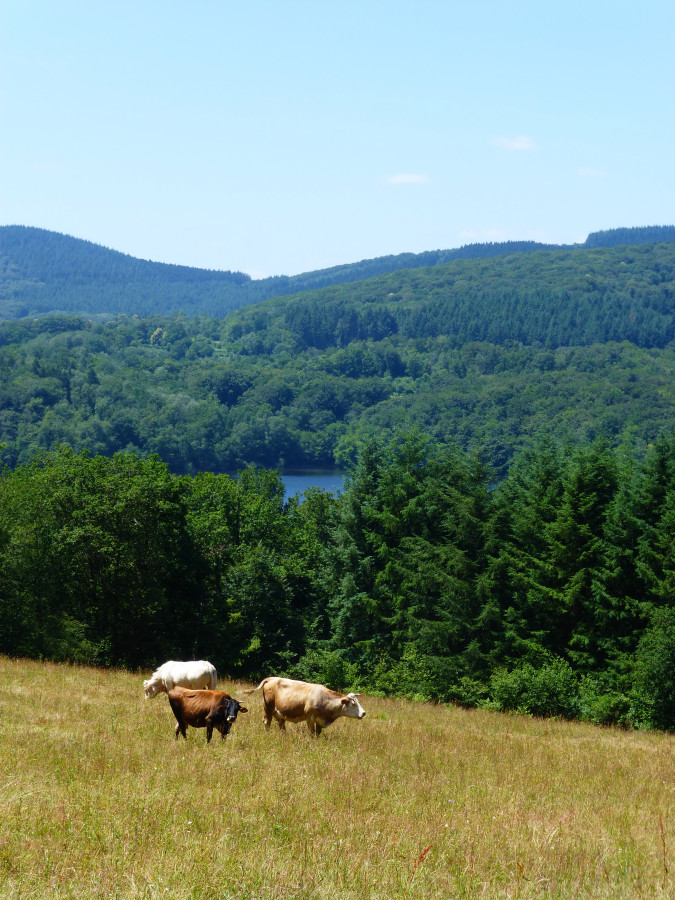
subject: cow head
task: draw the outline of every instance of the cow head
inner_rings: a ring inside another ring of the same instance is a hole
[[[341,699],[343,711],[343,715],[354,718],[361,719],[366,715],[355,693],[350,693]]]
[[[160,688],[158,682],[148,679],[143,682],[145,698],[146,700],[150,700],[160,692]]]
[[[232,698],[224,698],[215,710],[210,713],[206,721],[221,733],[222,738],[226,737],[236,719],[239,712],[245,713],[249,711],[236,700]]]

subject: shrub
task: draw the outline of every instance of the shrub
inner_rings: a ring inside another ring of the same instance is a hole
[[[412,643],[407,643],[404,649],[402,658],[395,662],[385,671],[379,673],[374,687],[391,694],[396,694],[413,699],[443,702],[458,701],[458,686],[462,680],[460,666],[456,658],[440,656],[422,652]]]
[[[538,716],[561,716],[567,718],[577,718],[580,710],[579,688],[577,678],[567,662],[559,658],[553,657],[538,669],[528,663],[510,672],[503,670],[494,674],[490,680],[490,697],[499,710],[516,711]]]
[[[330,651],[316,648],[308,651],[296,664],[290,672],[290,676],[302,680],[324,684],[334,690],[344,690],[353,686],[356,680],[356,667],[346,661],[339,651]]]
[[[632,727],[631,708],[631,699],[624,693],[617,690],[605,690],[597,684],[595,680],[588,678],[581,683],[580,714],[582,719],[596,725],[628,727]]]
[[[675,730],[675,609],[659,609],[654,613],[651,626],[645,633],[639,643],[636,654],[632,712],[636,721],[641,726],[669,730]]]
[[[486,686],[482,683],[468,676],[462,676],[456,685],[451,688],[448,693],[448,700],[456,704],[465,708],[470,708],[483,706],[488,692]]]

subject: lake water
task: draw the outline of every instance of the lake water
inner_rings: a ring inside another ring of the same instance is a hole
[[[341,493],[344,488],[345,473],[340,470],[297,470],[281,472],[281,477],[285,487],[287,499],[303,492],[312,487],[323,489],[337,495]]]

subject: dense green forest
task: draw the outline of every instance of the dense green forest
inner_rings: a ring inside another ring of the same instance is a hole
[[[105,665],[150,666],[169,657],[210,657],[222,673],[252,677],[278,672],[341,686],[640,727],[675,728],[675,566],[672,545],[675,505],[675,250],[667,229],[627,229],[590,236],[586,246],[560,249],[491,245],[467,258],[368,261],[390,269],[364,281],[345,272],[311,273],[285,296],[240,300],[252,283],[247,276],[170,267],[173,289],[145,264],[106,250],[77,279],[58,235],[50,269],[44,256],[23,269],[5,254],[2,302],[21,306],[21,278],[36,295],[70,298],[78,311],[115,296],[128,307],[113,317],[57,314],[0,321],[0,652]],[[275,467],[337,463],[349,468],[346,491],[337,498],[316,490],[287,502]],[[162,311],[180,298],[205,297],[210,284],[215,305],[231,290],[230,315],[140,315],[139,296]],[[129,289],[132,268],[138,292]]]
[[[210,473],[176,477],[159,458],[120,453],[111,458],[61,449],[0,474],[0,653],[126,667],[149,667],[168,658],[209,657],[223,674],[256,678],[276,673],[380,692],[637,727],[675,728],[675,562],[672,539],[675,511],[675,440],[660,436],[640,460],[600,439],[568,449],[546,439],[518,457],[506,478],[491,490],[493,475],[473,454],[430,442],[416,431],[365,444],[339,498],[315,489],[286,503],[277,473],[246,468],[238,479]]]
[[[371,437],[414,422],[434,439],[477,450],[502,477],[514,453],[545,433],[572,444],[602,434],[615,445],[626,441],[641,453],[660,432],[675,425],[675,244],[532,252],[487,259],[461,260],[269,300],[219,319],[203,316],[140,317],[121,315],[103,322],[69,315],[0,322],[0,438],[3,460],[12,466],[28,460],[35,449],[61,444],[111,456],[116,451],[159,454],[175,473],[228,472],[250,463],[271,467],[342,464],[353,458],[357,447]]]
[[[372,259],[293,276],[279,276],[253,281],[248,275],[238,272],[206,270],[141,260],[87,241],[37,228],[22,226],[1,226],[0,231],[0,319],[13,319],[52,313],[75,313],[89,316],[122,314],[143,316],[166,315],[179,311],[190,316],[204,314],[220,318],[232,310],[272,297],[341,283],[358,281],[402,269],[434,266],[461,259],[487,258],[555,247],[530,241],[476,244],[449,250],[436,250],[419,254],[405,253]],[[661,226],[650,228],[618,229],[590,234],[585,244],[576,246],[609,246],[619,243],[651,243],[675,240],[675,226]]]

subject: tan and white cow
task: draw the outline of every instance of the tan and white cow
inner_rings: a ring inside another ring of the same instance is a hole
[[[245,693],[250,694],[258,690],[262,690],[264,713],[263,721],[268,730],[273,717],[277,721],[281,730],[285,730],[285,722],[297,723],[306,722],[309,732],[318,736],[323,728],[327,727],[340,717],[345,716],[351,718],[362,719],[366,714],[354,692],[346,695],[317,684],[277,677],[267,677],[255,688]]]

